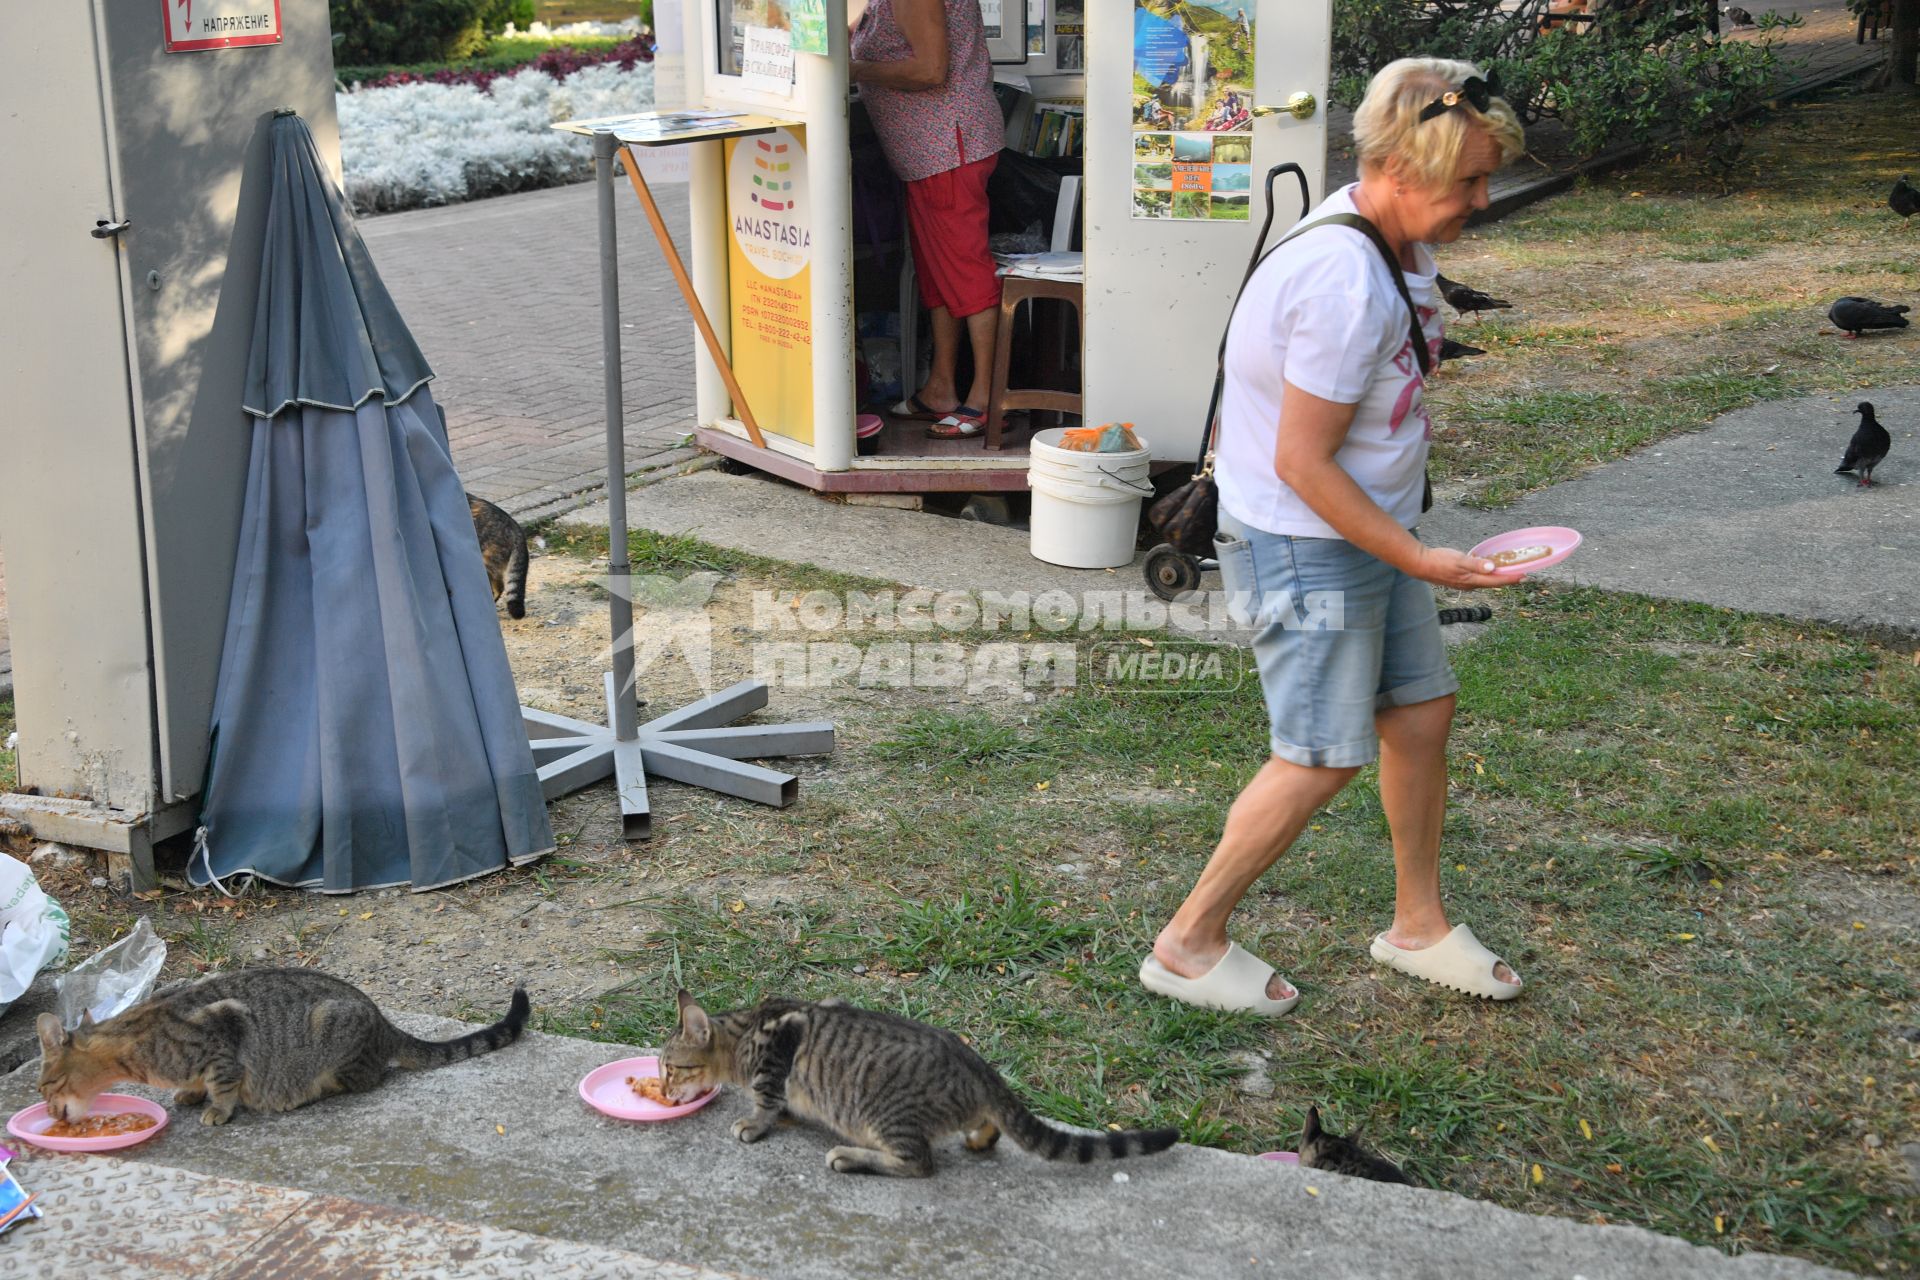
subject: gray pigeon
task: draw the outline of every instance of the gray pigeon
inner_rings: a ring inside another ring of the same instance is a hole
[[[1747,10],[1738,6],[1730,6],[1724,11],[1735,28],[1743,28],[1755,26],[1755,20]]]
[[[1892,187],[1887,202],[1889,208],[1904,218],[1910,217],[1916,212],[1920,212],[1920,190],[1911,185],[1906,176],[1902,175]]]
[[[1849,338],[1857,338],[1863,330],[1907,328],[1909,323],[1905,315],[1911,308],[1904,304],[1888,305],[1865,297],[1847,296],[1838,299],[1831,307],[1827,315],[1834,325],[1847,333]]]
[[[1876,420],[1874,406],[1869,402],[1860,402],[1855,411],[1862,419],[1847,447],[1842,462],[1834,474],[1857,473],[1860,487],[1872,487],[1872,471],[1889,453],[1891,440],[1889,431]]]

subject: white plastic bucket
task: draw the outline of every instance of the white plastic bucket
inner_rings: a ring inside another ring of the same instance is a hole
[[[1064,429],[1058,428],[1037,433],[1031,440],[1028,479],[1032,494],[1030,525],[1030,553],[1040,560],[1065,567],[1110,568],[1130,564],[1134,557],[1142,500],[1153,494],[1150,478],[1151,453],[1148,447],[1122,452],[1084,452],[1058,447]]]

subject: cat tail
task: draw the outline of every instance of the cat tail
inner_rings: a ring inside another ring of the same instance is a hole
[[[1022,1148],[1045,1160],[1054,1161],[1071,1160],[1080,1163],[1152,1154],[1165,1151],[1180,1140],[1179,1130],[1171,1127],[1141,1130],[1111,1130],[1097,1134],[1078,1133],[1059,1128],[1036,1116],[1008,1089],[997,1103],[995,1122]]]
[[[515,988],[508,1014],[498,1022],[464,1036],[448,1041],[424,1041],[393,1027],[393,1034],[397,1042],[393,1060],[404,1069],[421,1069],[448,1065],[505,1047],[519,1038],[530,1015],[530,1002],[524,988]]]
[[[503,578],[502,595],[508,615],[512,618],[519,619],[525,616],[525,598],[529,551],[526,538],[522,536],[516,539],[512,555]]]

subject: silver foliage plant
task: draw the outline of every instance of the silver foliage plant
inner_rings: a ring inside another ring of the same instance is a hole
[[[549,128],[558,120],[630,113],[650,108],[654,102],[652,65],[641,64],[628,71],[611,64],[581,68],[562,82],[533,68],[494,81],[489,94],[467,85],[414,84],[336,94],[347,196],[357,212],[374,213],[458,202],[583,180],[591,174],[591,151],[585,139]]]

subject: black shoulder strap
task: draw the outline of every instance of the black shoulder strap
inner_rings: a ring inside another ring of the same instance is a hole
[[[1423,377],[1431,373],[1431,356],[1402,268],[1381,232],[1369,219],[1356,213],[1333,213],[1293,230],[1257,261],[1244,278],[1232,305],[1219,349],[1215,387],[1206,425],[1207,441],[1203,446],[1203,454],[1208,453],[1216,425],[1224,379],[1224,360],[1230,326],[1240,300],[1252,276],[1274,251],[1300,235],[1322,226],[1345,226],[1359,231],[1369,239],[1380,253],[1409,312],[1411,341],[1417,363]]]
[[[1430,372],[1431,357],[1426,345],[1416,306],[1412,301],[1402,268],[1377,227],[1368,219],[1356,213],[1334,213],[1293,230],[1257,261],[1242,282],[1229,313],[1226,329],[1230,331],[1230,325],[1244,291],[1258,267],[1282,246],[1308,231],[1324,226],[1346,226],[1359,231],[1371,241],[1382,256],[1398,291],[1409,309],[1410,331],[1418,363],[1423,375]],[[1223,374],[1227,334],[1224,330],[1218,360]]]
[[[1289,235],[1287,239],[1313,227],[1328,225],[1341,225],[1360,231],[1373,243],[1385,262],[1400,295],[1408,308],[1410,319],[1410,334],[1417,362],[1423,376],[1431,372],[1431,356],[1424,338],[1423,330],[1402,269],[1395,255],[1376,226],[1367,218],[1356,213],[1335,213]]]

